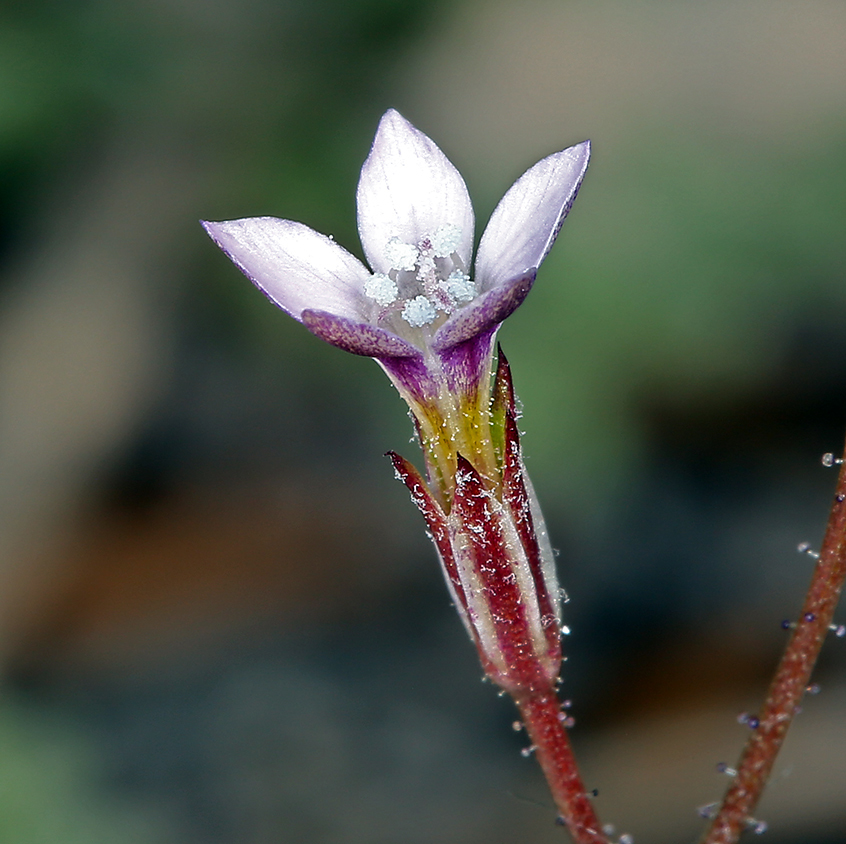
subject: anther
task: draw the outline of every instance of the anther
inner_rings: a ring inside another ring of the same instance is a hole
[[[398,294],[398,288],[396,282],[387,275],[380,273],[376,273],[369,278],[365,283],[364,288],[364,292],[367,297],[373,299],[376,303],[382,307],[386,307],[396,301]]]
[[[830,467],[836,464],[843,464],[843,458],[835,458],[834,454],[829,452],[822,455],[821,461],[823,466]]]
[[[454,306],[458,306],[466,304],[474,299],[477,294],[475,283],[471,281],[469,276],[459,270],[454,270],[445,281],[441,282],[442,288]]]
[[[437,231],[431,236],[430,241],[431,247],[436,257],[448,257],[457,250],[461,240],[462,232],[459,227],[451,223],[447,223],[439,227]]]
[[[561,634],[564,636],[569,636],[572,632],[570,627],[567,625],[563,625],[561,628]]]
[[[737,770],[733,768],[724,762],[721,762],[716,765],[717,772],[733,777],[737,775]]]
[[[419,252],[416,246],[403,242],[399,237],[392,237],[385,246],[384,252],[384,256],[391,268],[403,271],[409,271],[413,270],[419,256]]]
[[[401,315],[406,322],[413,327],[418,328],[428,325],[435,321],[437,316],[437,312],[431,301],[425,295],[419,295],[407,301],[403,307]]]
[[[840,625],[830,624],[828,629],[832,632],[839,638],[843,638],[846,634],[846,625]]]
[[[565,710],[568,709],[572,707],[573,703],[571,699],[565,699],[561,704],[561,708]]]
[[[512,724],[512,728],[515,732],[519,732],[523,729],[523,725],[521,721],[517,720],[515,720]]]

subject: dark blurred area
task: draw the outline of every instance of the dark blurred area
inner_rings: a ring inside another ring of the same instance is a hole
[[[693,841],[702,826],[695,809],[719,798],[726,784],[714,765],[735,760],[745,737],[735,715],[758,707],[785,636],[779,622],[796,614],[814,562],[795,547],[820,542],[835,477],[818,458],[841,447],[846,418],[846,6],[815,0],[482,3],[478,0],[6,2],[0,6],[0,657],[0,842],[173,844],[550,842],[564,839],[535,763],[521,758],[512,705],[487,684],[449,600],[421,522],[382,454],[391,447],[420,462],[404,407],[376,366],[323,345],[261,297],[206,238],[197,220],[272,215],[303,221],[361,255],[355,224],[354,188],[381,112],[394,106],[438,142],[466,177],[477,211],[477,239],[499,196],[540,157],[590,137],[595,155],[578,201],[530,297],[500,332],[524,406],[525,448],[570,596],[564,690],[578,724],[572,733],[601,817],[642,843]],[[822,693],[805,701],[760,811],[771,844],[832,844],[846,840],[846,644],[832,637],[816,674]]]

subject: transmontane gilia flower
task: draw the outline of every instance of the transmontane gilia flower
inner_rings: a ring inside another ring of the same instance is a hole
[[[471,275],[475,219],[464,180],[439,148],[396,111],[390,109],[382,118],[370,153],[363,166],[357,191],[358,229],[369,268],[330,238],[298,222],[268,217],[203,223],[209,235],[268,298],[320,338],[347,351],[376,358],[411,409],[424,453],[427,480],[403,457],[390,453],[396,471],[425,517],[454,602],[479,653],[487,675],[519,700],[552,689],[560,667],[560,600],[552,552],[541,515],[521,458],[513,390],[507,363],[500,352],[496,374],[493,378],[494,340],[499,325],[523,302],[574,200],[589,162],[588,141],[546,157],[531,168],[505,193],[482,236]]]

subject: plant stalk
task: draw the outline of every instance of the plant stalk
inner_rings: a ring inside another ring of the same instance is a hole
[[[752,817],[792,720],[798,710],[823,643],[829,633],[835,609],[846,578],[846,463],[842,462],[823,544],[802,609],[771,684],[757,726],[751,733],[736,769],[737,773],[727,791],[719,809],[699,844],[734,844],[744,830],[755,823]]]
[[[573,754],[559,700],[554,690],[529,694],[516,700],[524,724],[538,760],[546,778],[561,819],[576,844],[609,844],[586,791]]]

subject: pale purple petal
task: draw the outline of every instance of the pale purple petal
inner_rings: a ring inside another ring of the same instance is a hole
[[[382,117],[371,151],[363,166],[357,192],[358,224],[361,241],[366,257],[374,271],[387,273],[391,268],[383,253],[390,238],[397,237],[403,242],[415,245],[425,236],[431,236],[443,225],[450,224],[458,227],[461,231],[457,252],[465,266],[469,266],[474,234],[474,216],[466,186],[460,174],[433,142],[392,108]]]
[[[436,407],[445,389],[451,396],[466,397],[476,395],[482,386],[489,384],[493,344],[497,326],[492,326],[468,339],[438,352],[439,366],[434,366],[421,355],[415,357],[383,356],[378,358],[380,364],[407,401],[429,408]]]
[[[481,294],[476,299],[449,318],[438,330],[432,340],[431,347],[437,351],[443,351],[465,341],[502,322],[520,305],[528,294],[535,280],[535,273],[533,269]]]
[[[438,353],[446,383],[451,393],[458,395],[474,395],[482,384],[489,385],[494,339],[499,324],[491,326],[467,340],[448,347]]]
[[[431,407],[436,405],[439,385],[436,378],[424,359],[422,355],[418,357],[378,357],[377,360],[408,404],[416,404]]]
[[[520,177],[504,196],[495,210],[482,237],[477,254],[475,280],[483,292],[521,275],[531,268],[538,268],[556,239],[562,223],[574,201],[588,164],[591,143],[587,141],[544,158]]]
[[[388,330],[322,311],[307,309],[301,313],[301,321],[312,333],[329,343],[351,353],[378,358],[396,358],[421,357],[421,351]]]
[[[203,222],[203,226],[211,237],[240,269],[270,300],[299,321],[305,308],[317,309],[359,320],[366,320],[369,305],[363,294],[363,286],[371,274],[361,262],[329,238],[300,223],[271,217],[259,217],[220,222]]]

